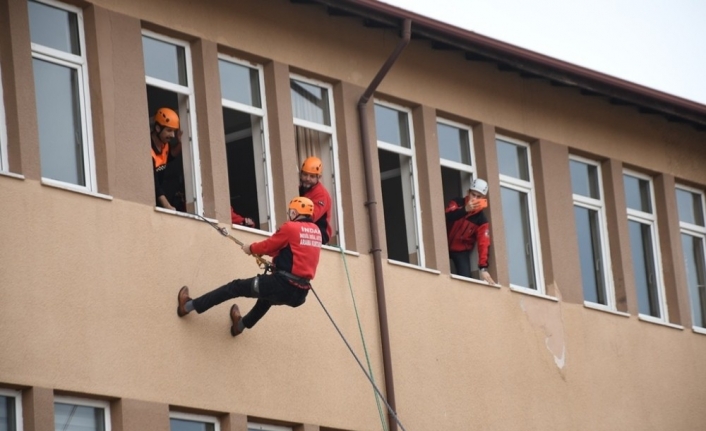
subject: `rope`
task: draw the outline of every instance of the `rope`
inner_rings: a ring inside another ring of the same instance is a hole
[[[389,404],[376,385],[351,347],[319,297],[315,290],[311,286],[311,290],[341,338],[360,367],[363,372],[370,382],[378,396],[383,400],[388,410],[402,430],[406,431],[406,430],[398,418],[396,413]]]
[[[225,237],[231,240],[242,247],[244,243],[231,235],[225,227],[221,227],[202,216],[198,214],[193,214],[195,215],[208,224]],[[273,267],[272,263],[267,260],[260,255],[251,255],[256,259],[258,266],[266,272]]]
[[[370,375],[374,382],[374,377],[364,336],[359,316],[356,302],[353,290],[344,250],[339,246],[338,248],[341,254],[345,270],[349,288],[360,334],[368,368]],[[375,396],[376,402],[380,417],[382,426],[384,431],[388,430],[384,417],[380,403],[380,400],[376,392]]]

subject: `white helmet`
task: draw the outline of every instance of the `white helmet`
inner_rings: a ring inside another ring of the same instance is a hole
[[[471,184],[470,190],[475,191],[482,194],[483,196],[487,196],[488,190],[488,184],[485,180],[479,179],[475,179]]]

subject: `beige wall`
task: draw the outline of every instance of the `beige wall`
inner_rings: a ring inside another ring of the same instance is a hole
[[[255,328],[232,340],[227,305],[179,320],[174,313],[176,290],[187,283],[195,296],[233,279],[252,276],[258,271],[254,261],[198,220],[154,211],[151,169],[143,151],[149,138],[140,30],[145,27],[191,41],[206,214],[227,222],[227,173],[224,156],[216,55],[220,51],[260,60],[264,67],[277,214],[297,188],[288,76],[290,70],[334,84],[347,244],[357,255],[324,250],[314,287],[361,359],[365,359],[348,284],[349,274],[376,381],[384,391],[379,331],[356,103],[399,39],[393,31],[364,28],[357,19],[328,16],[322,8],[293,4],[286,0],[186,2],[94,1],[84,9],[99,190],[111,200],[42,185],[26,9],[24,0],[0,0],[0,37],[0,57],[8,129],[10,169],[25,179],[0,175],[0,292],[0,385],[23,386],[27,430],[51,430],[52,420],[40,406],[51,406],[53,391],[109,398],[115,430],[167,429],[169,409],[217,415],[224,430],[243,431],[248,417],[302,425],[298,429],[380,430],[379,418],[371,388],[312,294],[301,308],[275,307]],[[691,331],[691,317],[684,279],[673,187],[678,182],[706,186],[704,135],[693,129],[543,82],[499,72],[493,65],[466,61],[459,52],[432,51],[427,42],[413,40],[381,85],[377,96],[413,108],[427,265],[441,274],[388,264],[384,268],[397,406],[400,419],[408,431],[441,429],[558,430],[668,429],[689,431],[706,428],[706,415],[698,404],[706,395],[706,336]],[[491,272],[502,286],[497,288],[450,278],[445,246],[435,121],[437,109],[473,126],[478,173],[490,180]],[[547,291],[556,301],[510,291],[502,213],[494,137],[497,132],[523,138],[531,144]],[[618,309],[628,316],[583,307],[567,159],[574,152],[602,161]],[[624,166],[654,175],[670,323],[684,327],[653,324],[638,320],[621,174]],[[264,237],[237,229],[233,235],[246,242]],[[246,311],[254,301],[242,298],[236,302]],[[376,142],[371,108],[371,140]],[[381,206],[378,216],[385,241]]]

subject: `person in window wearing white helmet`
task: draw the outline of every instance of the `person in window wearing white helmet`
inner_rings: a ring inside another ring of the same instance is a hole
[[[474,247],[478,245],[478,265],[482,280],[490,284],[496,284],[488,272],[488,255],[491,242],[489,232],[489,224],[483,210],[488,205],[487,200],[488,186],[487,182],[481,179],[475,179],[472,183],[466,196],[452,199],[445,208],[446,215],[447,233],[450,259],[454,262],[455,274],[466,277],[471,277],[470,255]]]

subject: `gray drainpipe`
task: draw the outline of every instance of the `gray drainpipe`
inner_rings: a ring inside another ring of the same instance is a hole
[[[377,203],[375,199],[375,187],[373,182],[372,149],[369,137],[369,127],[366,112],[367,105],[371,97],[377,88],[410,40],[411,32],[411,19],[405,19],[403,23],[402,39],[393,52],[381,68],[361,97],[358,103],[358,108],[360,120],[360,130],[363,147],[364,162],[367,196],[366,206],[368,207],[374,265],[375,279],[380,327],[386,392],[388,404],[396,412],[393,372],[391,362],[388,323],[386,305],[379,232],[377,214]],[[390,426],[390,431],[397,431],[397,423],[392,413],[388,411],[388,422]]]

